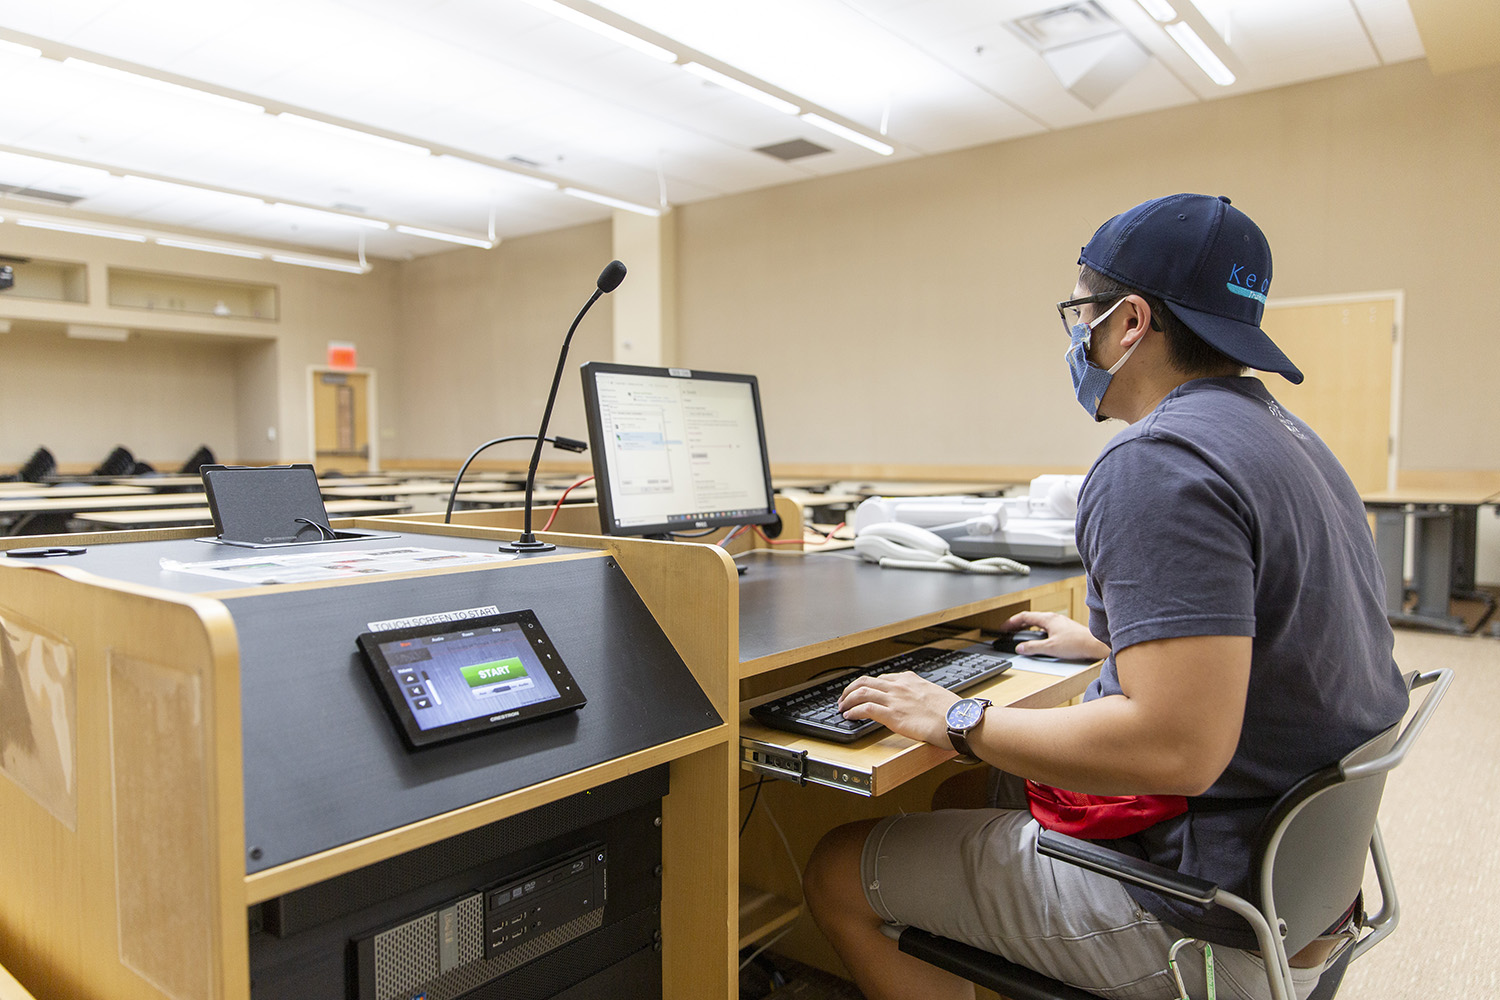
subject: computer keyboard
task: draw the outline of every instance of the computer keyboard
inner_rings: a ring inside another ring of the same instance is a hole
[[[845,672],[812,686],[758,705],[750,710],[752,718],[770,727],[841,743],[852,742],[884,726],[870,719],[846,719],[838,712],[837,702],[844,689],[856,676],[911,671],[956,693],[995,676],[1010,668],[1011,658],[999,655],[986,645],[954,650],[923,647]]]

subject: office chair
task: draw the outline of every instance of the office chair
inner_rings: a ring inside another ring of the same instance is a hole
[[[17,471],[12,478],[19,481],[34,482],[42,482],[45,478],[57,474],[57,465],[53,455],[46,447],[38,447],[29,458]]]
[[[1263,821],[1258,838],[1251,885],[1258,887],[1259,906],[1206,881],[1159,867],[1082,840],[1043,830],[1036,845],[1039,853],[1165,895],[1203,905],[1222,906],[1240,915],[1255,930],[1274,1000],[1291,1000],[1294,996],[1288,959],[1337,922],[1361,890],[1366,850],[1372,860],[1381,895],[1381,910],[1362,922],[1361,937],[1339,955],[1324,972],[1309,1000],[1332,1000],[1349,964],[1394,930],[1400,914],[1376,816],[1387,773],[1402,762],[1452,681],[1451,668],[1408,676],[1409,689],[1435,684],[1404,729],[1395,725],[1335,763],[1305,777],[1277,801]],[[971,946],[908,926],[897,937],[900,950],[1014,1000],[1097,1000],[1096,996]]]
[[[194,475],[199,474],[202,466],[217,464],[216,458],[210,449],[205,445],[201,445],[180,468],[179,473]]]
[[[136,472],[136,460],[130,451],[123,446],[116,446],[101,463],[92,470],[91,475],[116,477],[132,475]]]

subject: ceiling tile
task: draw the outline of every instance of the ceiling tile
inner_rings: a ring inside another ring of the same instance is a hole
[[[1342,73],[1422,55],[1407,0],[1181,0],[1179,10],[1232,63],[1240,79],[1228,89],[1210,83],[1135,0],[1096,0],[1153,58],[1092,109],[1065,89],[1041,58],[1005,24],[1064,0],[760,0],[752,5],[696,0],[594,0],[617,21],[673,40],[685,58],[702,57],[875,133],[885,128],[896,151],[890,160],[522,3],[491,0],[259,0],[254,6],[185,0],[55,0],[8,6],[0,36],[29,35],[61,47],[252,96],[270,108],[328,118],[501,164],[520,160],[553,179],[638,202],[678,204]],[[88,214],[352,254],[359,242],[347,223],[301,220],[208,192],[118,178],[5,156],[29,152],[301,204],[355,211],[394,223],[481,235],[494,214],[497,234],[511,236],[607,218],[611,209],[525,185],[498,169],[436,156],[413,157],[303,129],[272,115],[241,115],[135,85],[99,81],[55,61],[0,54],[7,89],[27,97],[0,105],[0,178],[33,174],[88,195]],[[450,245],[388,232],[366,234],[366,253],[401,257],[450,249]],[[798,139],[816,142],[830,151],[787,163],[754,149]]]

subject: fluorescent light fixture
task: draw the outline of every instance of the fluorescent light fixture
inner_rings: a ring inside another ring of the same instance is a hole
[[[508,179],[520,182],[542,190],[558,190],[559,183],[543,178],[521,173],[517,171],[500,170],[498,172]]]
[[[358,274],[366,273],[370,268],[355,261],[343,262],[327,259],[321,259],[272,254],[270,259],[274,262]]]
[[[676,53],[607,23],[596,19],[554,0],[522,0],[527,4],[561,19],[663,62],[668,63],[676,62],[678,57]]]
[[[395,226],[396,232],[434,240],[443,241],[486,249],[494,248],[495,243],[487,239],[424,229],[402,225]]]
[[[66,336],[75,339],[121,342],[128,340],[130,332],[127,328],[123,328],[84,324],[68,324],[65,329]]]
[[[1212,81],[1221,86],[1227,86],[1235,83],[1236,77],[1194,30],[1190,25],[1184,22],[1165,25],[1164,29]]]
[[[347,224],[355,224],[373,229],[386,230],[390,228],[389,224],[383,221],[286,203],[277,202],[272,205],[277,210],[293,215],[300,214],[311,217],[319,221]]]
[[[264,253],[246,248],[186,241],[156,236],[155,241],[158,245],[252,259],[264,259]]]
[[[450,154],[441,154],[436,158],[442,164],[456,169],[460,169],[485,178],[486,182],[498,177],[506,181],[513,181],[544,190],[557,190],[559,186],[557,182],[493,164]]]
[[[0,55],[9,55],[33,58],[39,58],[42,54],[40,49],[30,46],[4,40],[0,40]]]
[[[658,217],[662,214],[659,208],[644,206],[582,189],[568,187],[563,189],[563,193],[581,199],[651,217]]]
[[[280,112],[276,117],[326,134],[376,145],[396,151],[423,156],[430,155],[431,150],[423,146],[374,134],[287,112]]]
[[[263,198],[226,191],[215,188],[202,186],[184,181],[169,181],[127,173],[121,175],[121,179],[134,183],[180,189],[198,195],[209,195],[226,200],[241,207],[255,209],[265,208],[269,203]]]
[[[743,96],[747,97],[784,114],[795,115],[801,109],[794,104],[760,89],[752,85],[696,62],[688,62],[681,66],[685,71]]]
[[[63,64],[115,82],[124,82],[226,108],[248,113],[261,114],[266,109],[262,106],[206,91],[110,67],[75,57],[69,57],[63,60]]]
[[[814,113],[808,112],[799,116],[801,120],[884,156],[890,156],[894,151],[894,147],[841,124]]]
[[[104,168],[82,165],[59,160],[48,160],[44,158],[31,157],[40,163],[46,163],[51,169],[62,171],[65,176],[57,180],[71,180],[86,178],[98,181],[106,180],[112,176],[111,172]]]
[[[146,242],[146,237],[140,234],[110,229],[96,228],[69,223],[42,219],[17,218],[17,224],[26,227],[35,228],[142,243]]]
[[[1157,21],[1164,24],[1176,20],[1178,16],[1177,12],[1167,0],[1139,0],[1140,5]]]

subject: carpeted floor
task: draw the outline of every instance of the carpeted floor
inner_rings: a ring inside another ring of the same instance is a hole
[[[1500,642],[1493,638],[1449,636],[1397,629],[1396,654],[1403,671],[1453,666],[1457,677],[1431,723],[1401,768],[1389,777],[1379,820],[1400,899],[1401,921],[1392,935],[1351,966],[1338,996],[1355,1000],[1426,1000],[1433,997],[1479,998],[1500,995],[1500,964],[1492,960],[1500,949],[1500,921],[1488,911],[1500,886],[1500,742]]]

